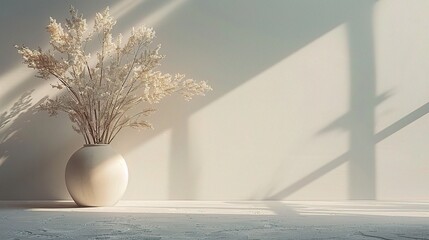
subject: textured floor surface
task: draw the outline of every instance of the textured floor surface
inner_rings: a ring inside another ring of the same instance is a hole
[[[381,202],[377,201],[323,202],[217,202],[189,202],[185,201],[151,202],[121,202],[116,207],[96,208],[78,208],[71,202],[0,202],[0,239],[134,239],[276,239],[429,239],[429,202]]]

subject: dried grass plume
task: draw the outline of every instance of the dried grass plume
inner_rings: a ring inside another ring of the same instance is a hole
[[[156,70],[164,56],[159,53],[160,45],[151,47],[155,34],[154,29],[144,26],[132,29],[131,35],[126,41],[122,40],[122,35],[112,36],[112,30],[117,21],[110,16],[108,7],[102,12],[96,14],[94,26],[89,30],[85,19],[71,6],[70,13],[71,17],[63,25],[52,18],[46,28],[50,36],[50,49],[45,51],[40,48],[36,49],[31,49],[25,46],[15,46],[29,68],[37,70],[39,78],[47,80],[53,77],[58,81],[51,87],[67,92],[59,97],[47,99],[39,108],[54,116],[61,111],[68,115],[73,124],[73,129],[83,136],[86,144],[110,143],[122,129],[127,127],[140,128],[152,128],[151,124],[144,119],[156,109],[150,106],[161,101],[164,97],[177,93],[183,96],[185,100],[189,100],[196,95],[203,95],[212,88],[205,82],[187,79],[181,74],[169,75]],[[86,44],[96,38],[100,45],[95,57],[95,64],[90,64],[91,55],[86,51]],[[139,108],[138,113],[130,114],[131,110]]]

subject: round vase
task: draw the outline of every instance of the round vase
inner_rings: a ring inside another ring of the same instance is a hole
[[[121,199],[126,189],[128,182],[128,169],[125,161],[122,156],[118,153],[108,144],[92,144],[90,145],[85,145],[74,153],[69,160],[66,167],[65,176],[66,184],[68,191],[75,202],[80,206],[113,206]]]

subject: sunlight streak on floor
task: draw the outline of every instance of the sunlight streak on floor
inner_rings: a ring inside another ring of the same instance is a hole
[[[42,212],[45,211],[73,212],[98,212],[121,213],[171,214],[208,214],[231,215],[275,215],[277,214],[266,206],[244,205],[239,205],[225,202],[209,201],[122,201],[113,207],[92,207],[78,208],[71,202],[60,201],[55,203],[52,207],[39,207],[29,208],[28,211]]]
[[[21,202],[18,206],[16,201],[15,203],[0,202],[0,207],[8,206],[21,208],[25,208],[29,211],[40,212],[67,212],[132,213],[161,214],[202,214],[233,215],[272,216],[270,215],[293,216],[367,216],[390,217],[406,217],[429,218],[429,202],[394,202],[372,201],[349,201],[339,202],[317,201],[121,201],[116,206],[110,207],[88,207],[82,208],[78,207],[71,201],[49,201],[31,202]]]

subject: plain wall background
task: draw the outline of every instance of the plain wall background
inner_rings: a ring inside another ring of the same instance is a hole
[[[109,5],[114,16],[118,18],[116,32],[128,32],[132,26],[144,24],[155,27],[158,42],[163,44],[162,53],[167,55],[160,70],[172,73],[184,73],[195,79],[207,80],[214,90],[205,97],[197,97],[189,104],[173,96],[157,106],[159,111],[150,118],[156,129],[142,132],[126,130],[113,142],[113,146],[122,153],[128,164],[130,176],[128,189],[123,199],[140,200],[196,199],[201,200],[254,200],[258,199],[323,200],[366,199],[395,200],[425,200],[429,199],[429,103],[429,0],[272,0],[268,1],[246,0],[97,1],[10,0],[0,3],[0,126],[4,125],[0,130],[0,199],[69,199],[64,180],[64,170],[69,156],[83,144],[83,139],[72,131],[70,123],[65,116],[51,118],[45,113],[36,112],[34,105],[55,92],[48,83],[34,77],[35,72],[23,65],[13,45],[18,44],[47,47],[48,35],[44,30],[50,15],[62,22],[67,15],[70,3],[89,19]]]

